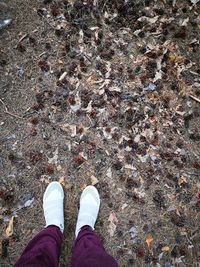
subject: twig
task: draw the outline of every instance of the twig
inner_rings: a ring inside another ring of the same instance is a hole
[[[14,117],[18,118],[23,119],[23,118],[16,114],[9,112],[7,107],[1,98],[0,97],[0,101],[3,105],[5,109],[5,111],[4,112]]]
[[[199,99],[192,95],[189,95],[189,97],[196,101],[200,103],[200,99]]]
[[[47,51],[42,52],[39,56],[38,54],[38,58],[42,57],[43,55],[47,53]]]
[[[28,37],[28,34],[24,34],[19,40],[15,48],[17,48],[20,43],[26,38]]]
[[[92,60],[85,54],[83,54],[88,60],[89,61],[92,63]]]
[[[185,172],[186,174],[195,176],[199,176],[199,174],[197,174],[189,172]]]
[[[108,2],[108,0],[106,0],[104,3],[103,8],[102,6],[102,11],[103,13],[104,9]]]

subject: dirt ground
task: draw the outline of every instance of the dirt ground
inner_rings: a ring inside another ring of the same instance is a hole
[[[116,258],[121,267],[136,266],[180,266],[196,267],[200,265],[200,180],[200,61],[199,47],[200,37],[200,4],[196,1],[151,1],[124,1],[120,0],[100,1],[57,1],[49,0],[33,1],[7,0],[9,10],[5,12],[12,18],[12,24],[0,32],[0,206],[0,267],[12,266],[30,239],[44,227],[42,204],[43,192],[50,181],[56,180],[61,182],[65,191],[65,236],[60,263],[60,267],[69,266],[80,194],[86,185],[95,184],[99,190],[101,198],[101,209],[96,228],[108,252]]]

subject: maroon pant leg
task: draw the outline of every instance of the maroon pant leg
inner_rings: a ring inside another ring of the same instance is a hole
[[[16,263],[15,263],[13,267],[58,267],[59,265],[59,259],[62,241],[63,241],[63,235],[58,227],[53,225],[44,229],[31,240]]]
[[[79,233],[74,245],[73,250],[73,252],[71,262],[71,267],[119,267],[119,266],[115,259],[106,252],[97,234],[93,231],[91,227],[87,226],[84,226]]]

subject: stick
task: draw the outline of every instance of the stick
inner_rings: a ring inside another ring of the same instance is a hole
[[[199,99],[192,95],[189,95],[192,99],[200,103],[200,99]]]
[[[22,41],[29,36],[27,35],[29,34],[24,34],[19,40],[16,46],[14,47],[17,48]]]
[[[23,119],[23,118],[16,114],[12,114],[14,113],[9,112],[7,107],[1,98],[0,97],[0,101],[3,105],[5,109],[5,111],[4,112],[14,117],[18,118]]]

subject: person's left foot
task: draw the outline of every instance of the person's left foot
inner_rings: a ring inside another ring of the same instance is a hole
[[[63,233],[64,229],[64,210],[63,206],[64,198],[64,192],[62,187],[60,183],[55,181],[49,184],[45,191],[43,198],[43,205],[44,215],[46,223],[46,227],[53,225],[58,226]]]
[[[100,204],[100,197],[98,192],[96,188],[95,187],[90,185],[91,186],[87,186],[83,191],[80,198],[80,207],[78,216],[77,221],[75,233],[76,238],[78,235],[78,234],[83,226],[90,226],[94,231],[94,228],[97,218],[99,212]]]

